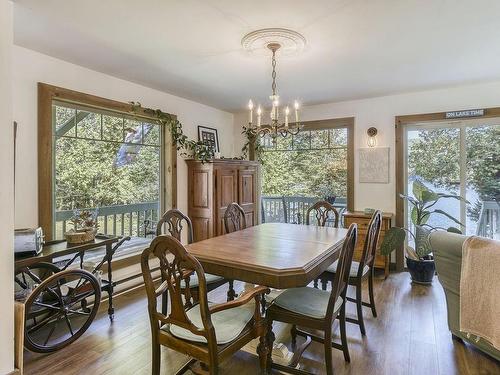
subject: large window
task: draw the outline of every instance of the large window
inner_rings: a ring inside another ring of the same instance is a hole
[[[60,102],[53,102],[54,157],[55,182],[54,186],[55,218],[56,238],[61,238],[67,229],[67,224],[75,209],[89,208],[98,210],[100,231],[104,233],[135,235],[143,234],[148,228],[148,224],[157,221],[160,207],[161,147],[160,126],[147,119],[135,119],[119,113],[101,111],[83,106]]]
[[[51,86],[40,84],[39,91],[40,120],[39,125],[39,221],[49,239],[63,238],[64,232],[72,228],[70,219],[77,210],[92,210],[97,213],[100,233],[120,235],[142,236],[151,233],[161,211],[174,205],[175,167],[175,150],[167,140],[164,128],[143,112],[132,114],[130,105]]]
[[[500,119],[496,118],[409,124],[404,128],[405,154],[405,190],[411,194],[413,182],[418,179],[436,192],[458,195],[462,197],[462,201],[450,198],[441,199],[433,208],[442,210],[457,219],[463,224],[460,229],[468,235],[478,235],[500,239]],[[435,215],[428,221],[431,225],[445,228],[458,225],[452,220],[444,215]],[[408,225],[408,210],[405,206],[405,218]]]
[[[340,119],[327,121],[306,123],[304,127],[296,136],[278,137],[275,142],[268,136],[262,138],[260,143],[264,146],[262,174],[263,219],[276,220],[276,199],[279,198],[282,206],[287,210],[287,222],[301,222],[308,207],[319,199],[328,199],[341,211],[352,205],[351,162],[351,129],[352,119]],[[280,214],[280,221],[285,220],[285,214]]]

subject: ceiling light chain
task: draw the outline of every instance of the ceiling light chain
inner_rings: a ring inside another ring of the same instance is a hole
[[[262,137],[267,135],[271,136],[274,144],[276,142],[278,135],[285,137],[290,134],[295,136],[299,132],[302,126],[299,121],[298,111],[299,105],[297,101],[294,102],[295,118],[295,122],[289,125],[290,108],[287,105],[284,110],[284,116],[285,118],[283,123],[279,123],[279,96],[277,93],[277,87],[276,80],[277,75],[276,68],[277,63],[276,58],[276,51],[282,46],[278,43],[272,42],[267,44],[267,48],[272,51],[272,57],[271,61],[272,65],[272,83],[271,87],[272,91],[272,95],[269,97],[271,101],[270,120],[271,120],[269,124],[262,124],[262,109],[260,104],[257,109],[257,124],[253,125],[253,113],[254,105],[251,99],[248,104],[249,112],[249,120],[248,129],[253,133]]]

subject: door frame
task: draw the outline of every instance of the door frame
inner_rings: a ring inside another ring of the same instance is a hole
[[[500,107],[484,108],[484,115],[454,119],[446,118],[446,112],[441,112],[406,115],[395,116],[395,154],[396,158],[395,162],[396,182],[395,200],[396,202],[396,213],[395,222],[396,226],[401,227],[404,225],[404,214],[405,208],[404,201],[399,198],[399,194],[404,192],[405,188],[405,179],[406,175],[405,166],[405,126],[413,124],[450,121],[457,120],[465,120],[500,117]],[[396,250],[396,270],[401,272],[404,268],[404,250],[402,247]]]

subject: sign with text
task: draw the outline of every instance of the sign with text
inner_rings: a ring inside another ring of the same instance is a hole
[[[456,111],[446,112],[446,119],[459,118],[473,117],[477,117],[484,116],[484,109],[472,109],[474,110],[470,110]]]

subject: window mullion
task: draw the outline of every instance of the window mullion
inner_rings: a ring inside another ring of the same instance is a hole
[[[460,202],[460,220],[463,225],[461,229],[463,233],[466,233],[466,202],[467,174],[467,165],[466,161],[467,157],[466,132],[466,127],[464,123],[461,123],[459,128],[460,140],[460,195],[462,199]]]

